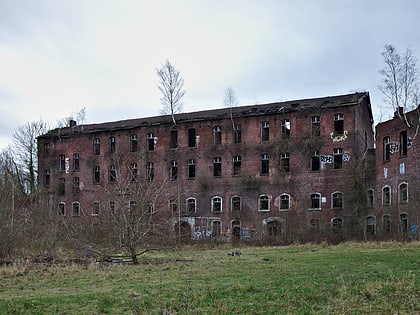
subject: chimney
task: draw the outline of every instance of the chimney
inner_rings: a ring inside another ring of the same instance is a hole
[[[76,120],[71,119],[69,122],[70,126],[71,127],[75,127],[77,124]]]

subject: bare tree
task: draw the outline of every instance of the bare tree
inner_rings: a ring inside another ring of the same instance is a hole
[[[37,181],[37,164],[38,158],[37,137],[48,131],[47,125],[44,121],[40,120],[39,121],[29,122],[17,129],[13,136],[13,150],[17,163],[22,171],[26,185],[27,193],[30,194],[35,192]]]
[[[181,75],[179,70],[175,69],[169,60],[165,60],[167,61],[162,65],[160,69],[156,69],[159,80],[158,88],[162,95],[160,99],[163,106],[161,113],[164,114],[170,114],[175,125],[176,123],[174,115],[182,111],[183,104],[182,100],[185,94],[184,85],[184,81]]]
[[[76,120],[78,123],[83,124],[86,120],[86,115],[87,117],[86,111],[86,107],[82,107],[78,112],[74,113],[72,113],[68,116],[64,117],[61,119],[57,121],[57,128],[62,128],[71,126],[70,125],[70,121],[72,120]]]
[[[232,125],[232,127],[235,133],[237,132],[233,117],[233,107],[237,106],[239,102],[232,87],[228,86],[225,91],[224,96],[223,102],[225,107],[229,108],[230,117]]]
[[[402,56],[397,52],[396,48],[391,45],[385,45],[382,55],[386,66],[378,72],[383,76],[379,88],[384,95],[386,103],[391,106],[394,111],[397,115],[408,123],[405,117],[405,112],[416,107],[417,106],[419,91],[419,81],[417,65],[417,59],[413,51],[408,48]]]

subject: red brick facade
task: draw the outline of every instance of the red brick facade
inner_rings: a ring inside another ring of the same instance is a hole
[[[230,237],[240,239],[273,239],[280,242],[360,237],[365,231],[365,219],[370,210],[366,203],[366,191],[375,181],[364,170],[369,162],[374,145],[372,112],[368,92],[345,95],[260,105],[237,107],[175,115],[176,125],[168,115],[91,125],[76,125],[72,127],[53,130],[39,138],[39,179],[41,187],[48,193],[51,213],[60,213],[68,218],[80,215],[99,215],[108,208],[122,181],[133,176],[134,169],[138,180],[148,185],[162,186],[163,190],[153,202],[161,218],[169,218],[174,230],[181,229],[194,239],[213,237]]]

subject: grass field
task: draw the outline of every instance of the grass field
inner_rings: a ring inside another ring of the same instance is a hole
[[[224,247],[212,249],[191,247],[178,251],[152,251],[141,257],[144,261],[139,266],[116,264],[106,266],[92,263],[87,265],[69,264],[27,264],[0,268],[0,314],[304,314],[420,314],[420,243],[402,244],[398,243],[365,244],[347,243],[334,246],[312,245],[277,247],[246,247],[240,248]],[[242,255],[233,257],[226,254],[233,250],[240,250]]]

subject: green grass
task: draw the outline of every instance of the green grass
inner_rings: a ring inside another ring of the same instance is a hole
[[[87,266],[58,264],[50,266],[36,265],[26,265],[0,268],[0,314],[225,314],[420,314],[420,243],[402,244],[398,243],[364,244],[349,243],[335,246],[314,245],[278,247],[241,247],[242,256],[238,257],[226,256],[231,247],[214,249],[190,248],[179,251],[151,252],[144,256],[148,263],[137,266],[125,265],[102,266],[94,264]]]

